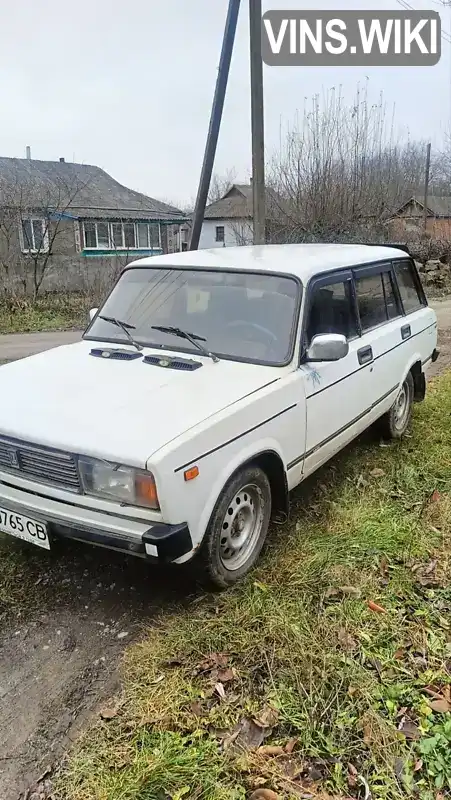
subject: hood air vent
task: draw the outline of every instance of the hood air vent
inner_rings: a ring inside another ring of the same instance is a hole
[[[193,371],[203,366],[202,363],[186,359],[156,356],[146,356],[143,361],[146,363],[168,369],[174,369],[182,371]]]
[[[126,360],[130,361],[138,358],[142,358],[142,354],[137,351],[132,351],[124,349],[93,348],[90,352],[91,355],[96,357],[115,360]]]

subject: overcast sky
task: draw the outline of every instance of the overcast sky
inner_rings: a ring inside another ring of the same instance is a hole
[[[82,0],[69,4],[54,0],[15,0],[2,17],[0,105],[2,112],[0,156],[25,157],[25,147],[30,144],[33,158],[56,160],[60,158],[99,165],[125,185],[177,204],[186,204],[195,195],[204,149],[228,0]],[[451,118],[451,44],[442,43],[442,58],[437,67],[350,69],[264,67],[267,152],[278,146],[281,126],[291,123],[306,98],[340,84],[345,97],[351,101],[358,83],[368,81],[370,97],[376,101],[381,90],[389,107],[396,103],[396,124],[416,138],[428,138],[438,147]],[[215,168],[220,173],[233,167],[241,181],[250,178],[250,115],[247,0],[243,0]],[[263,10],[298,8],[398,9],[397,0],[321,2],[317,0],[263,0]],[[441,8],[435,0],[409,0],[413,8]],[[451,31],[451,9],[442,10],[443,28]]]

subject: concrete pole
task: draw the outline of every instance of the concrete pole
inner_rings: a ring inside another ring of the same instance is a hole
[[[252,183],[253,205],[253,237],[254,245],[264,244],[266,240],[265,226],[266,220],[265,185],[264,119],[263,71],[261,26],[262,14],[262,0],[249,0],[250,42],[251,109],[252,135]]]

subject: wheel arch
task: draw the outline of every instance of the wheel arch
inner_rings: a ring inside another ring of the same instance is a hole
[[[417,351],[412,357],[407,364],[403,375],[399,385],[400,390],[410,372],[414,382],[414,400],[418,402],[424,399],[426,387],[422,364],[421,355]]]
[[[289,516],[289,497],[287,475],[283,462],[279,454],[273,450],[268,450],[260,453],[254,458],[249,460],[248,465],[254,464],[262,469],[267,476],[270,483],[272,502],[272,517],[276,514]]]
[[[421,359],[418,359],[411,367],[409,371],[412,375],[414,383],[414,402],[420,402],[424,400],[426,392],[426,378],[424,373]]]
[[[286,472],[282,455],[274,441],[269,440],[260,442],[260,447],[252,447],[238,455],[218,474],[199,520],[199,538],[194,549],[200,546],[217,503],[225,487],[239,471],[253,465],[259,466],[266,474],[270,483],[272,503],[272,513],[287,515],[289,506],[288,485]]]

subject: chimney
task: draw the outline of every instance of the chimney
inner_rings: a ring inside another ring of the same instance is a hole
[[[64,157],[60,157],[59,159],[60,163],[64,163],[65,162],[65,158]]]
[[[27,160],[31,160],[31,150],[30,146],[27,146],[26,149],[26,158]]]

